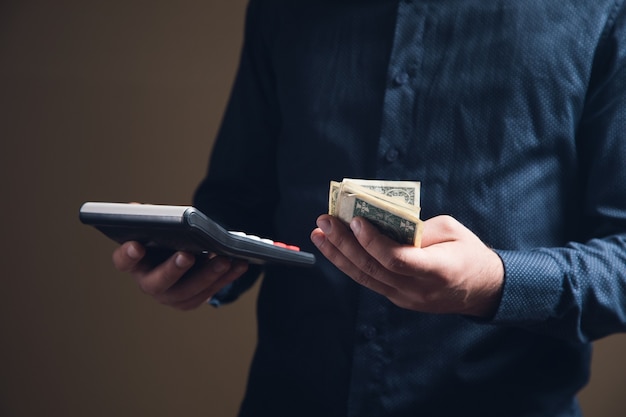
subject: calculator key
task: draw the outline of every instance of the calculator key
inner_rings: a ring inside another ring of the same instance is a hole
[[[255,235],[247,234],[243,232],[237,231],[230,231],[228,232],[234,235],[251,239],[251,240],[260,241],[264,243],[287,249],[294,251],[300,251],[301,249],[297,246],[293,245],[289,245],[282,242],[277,242],[270,239],[260,237]]]

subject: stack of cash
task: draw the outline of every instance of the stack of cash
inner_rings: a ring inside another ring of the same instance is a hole
[[[331,181],[329,193],[329,214],[334,216],[346,223],[350,222],[353,217],[363,217],[376,226],[380,231],[399,243],[409,244],[420,247],[423,224],[419,217],[420,213],[420,182],[412,181],[400,181],[368,180],[344,178],[341,182]]]

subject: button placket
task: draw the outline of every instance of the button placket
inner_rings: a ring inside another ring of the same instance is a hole
[[[418,101],[419,87],[419,77],[423,52],[423,40],[425,24],[425,12],[424,7],[410,2],[399,2],[398,7],[398,19],[394,39],[394,43],[387,73],[387,87],[385,92],[381,132],[378,151],[378,159],[381,164],[377,169],[377,176],[382,178],[397,175],[398,169],[397,165],[408,150],[415,138],[415,133],[417,129],[417,120],[415,120],[415,107]]]
[[[385,160],[390,163],[397,161],[400,155],[400,153],[398,149],[394,147],[394,148],[389,149],[385,154]]]
[[[377,330],[375,327],[368,325],[364,325],[361,331],[362,334],[365,339],[369,341],[375,338],[377,334]]]
[[[410,77],[408,73],[406,71],[402,71],[398,73],[397,73],[393,79],[394,84],[397,86],[401,86],[406,84],[410,81]]]

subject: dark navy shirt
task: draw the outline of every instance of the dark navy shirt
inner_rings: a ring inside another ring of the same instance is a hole
[[[626,10],[623,0],[361,0],[252,0],[248,9],[245,40],[240,67],[206,177],[196,192],[195,204],[230,228],[277,239],[316,252],[309,239],[317,216],[327,211],[329,181],[346,177],[422,181],[422,219],[441,214],[453,215],[499,253],[506,267],[503,294],[496,316],[484,321],[457,315],[435,315],[405,310],[353,282],[320,255],[314,268],[267,267],[258,298],[258,341],[241,416],[427,416],[479,416],[484,417],[579,416],[575,395],[589,378],[590,341],[626,329]],[[259,272],[256,268],[212,299],[215,305],[230,302],[251,285]]]

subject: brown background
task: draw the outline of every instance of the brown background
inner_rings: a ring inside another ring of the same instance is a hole
[[[0,415],[7,417],[27,416],[169,416],[192,415],[233,416],[240,400],[255,339],[254,318],[255,289],[235,305],[215,310],[207,306],[186,314],[170,310],[143,296],[127,276],[114,272],[109,258],[114,245],[77,220],[80,203],[90,200],[188,204],[193,189],[204,173],[207,157],[231,86],[241,43],[245,0],[179,1],[0,1],[0,155],[3,247],[0,311]],[[626,408],[626,337],[620,334],[597,343],[592,383],[581,396],[588,417],[621,416]]]

